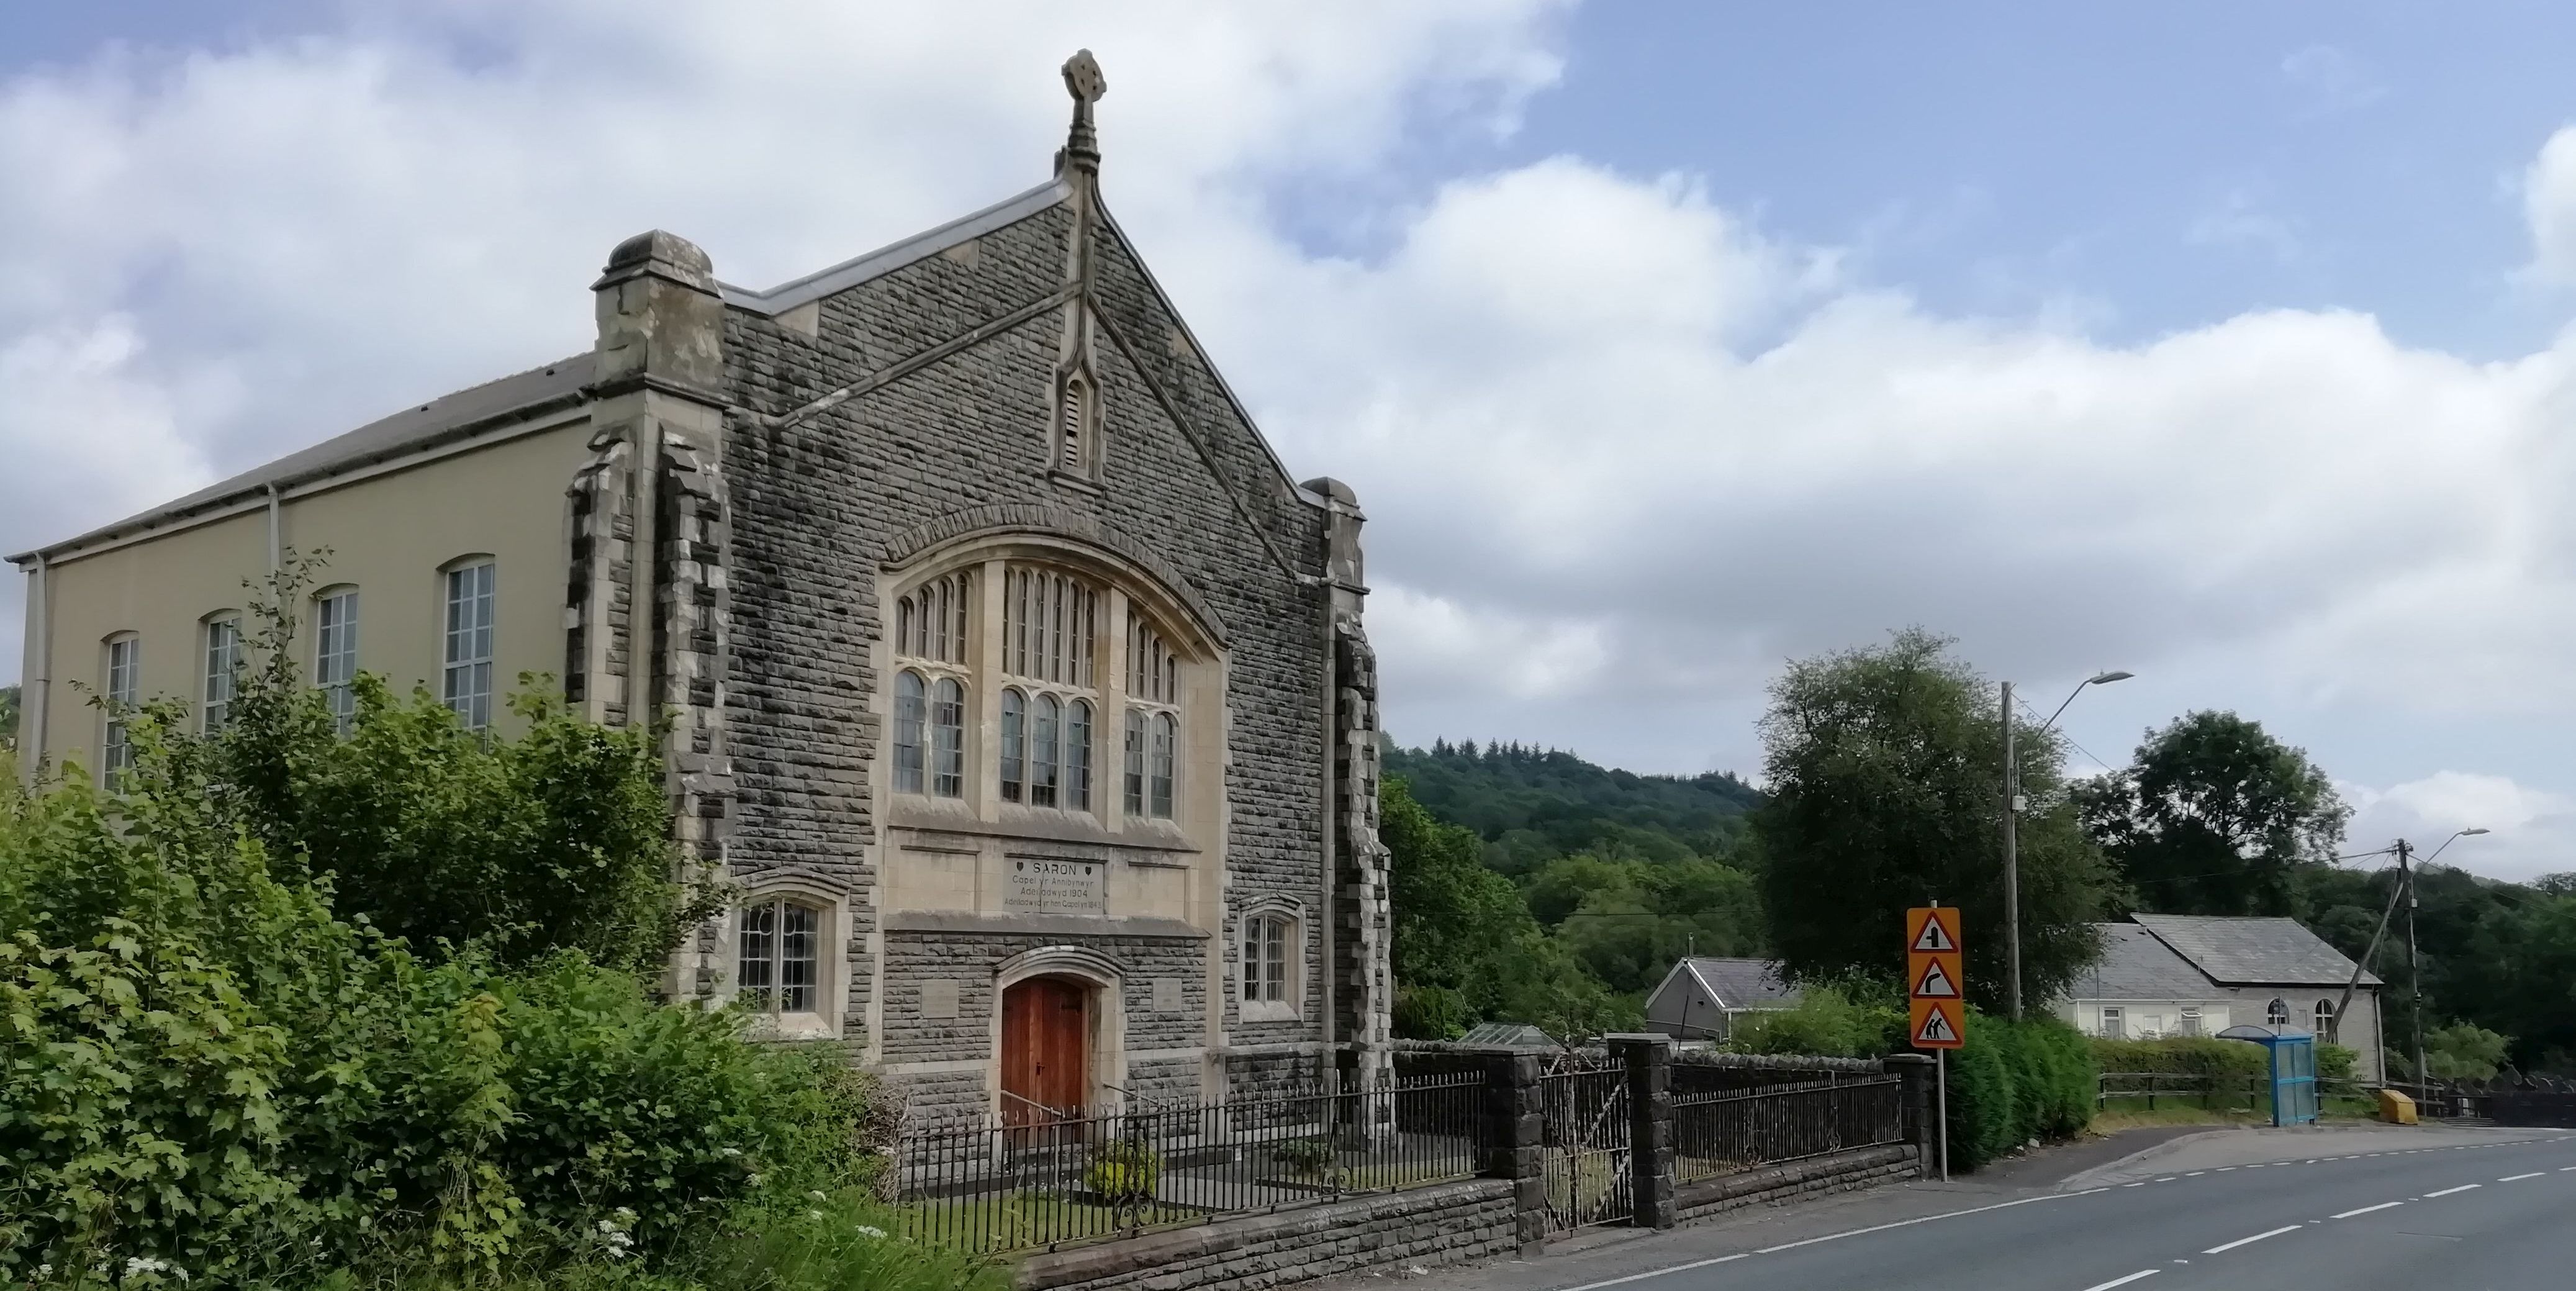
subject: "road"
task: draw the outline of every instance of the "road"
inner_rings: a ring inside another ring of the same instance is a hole
[[[1667,1233],[1628,1237],[1606,1232],[1538,1260],[1434,1272],[1404,1283],[1413,1291],[1837,1291],[1894,1284],[1915,1291],[2225,1291],[2331,1285],[2339,1291],[2570,1287],[2576,1279],[2576,1136],[2556,1131],[2429,1130],[2222,1134],[2172,1143],[2139,1162],[2091,1171],[2058,1187],[2018,1188],[1924,1182]]]

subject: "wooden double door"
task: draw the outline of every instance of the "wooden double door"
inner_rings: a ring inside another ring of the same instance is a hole
[[[1016,983],[1005,990],[1002,1003],[1002,1111],[1005,1125],[1032,1126],[1078,1117],[1090,1097],[1090,1064],[1092,1044],[1092,985],[1073,979],[1041,976]]]

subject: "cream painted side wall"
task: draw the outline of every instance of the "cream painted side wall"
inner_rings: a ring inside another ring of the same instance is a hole
[[[437,690],[443,659],[443,566],[469,554],[490,554],[496,561],[495,713],[523,670],[559,674],[564,664],[563,604],[570,568],[565,532],[565,489],[588,454],[587,420],[577,419],[349,482],[327,481],[288,493],[281,507],[281,542],[297,551],[332,550],[306,591],[352,583],[360,589],[359,665],[406,693],[415,683]],[[69,683],[102,687],[106,638],[129,630],[141,637],[141,694],[198,700],[202,690],[201,622],[212,611],[243,608],[251,596],[241,582],[265,577],[269,556],[268,512],[258,506],[244,513],[89,555],[65,555],[51,566],[53,679],[48,757],[94,767],[102,718]],[[298,659],[310,672],[310,605],[299,607]]]

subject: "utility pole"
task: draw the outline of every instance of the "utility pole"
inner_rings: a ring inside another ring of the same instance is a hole
[[[2419,1097],[2429,1094],[2429,1073],[2425,1065],[2423,999],[2416,929],[2416,912],[2419,902],[2410,861],[2410,846],[2403,838],[2396,842],[2396,853],[2407,902],[2407,930],[2410,997],[2412,1004],[2414,1066]]]
[[[2001,722],[2003,767],[2002,788],[2002,814],[2005,915],[2008,962],[2007,997],[2009,1018],[2018,1022],[2023,1016],[2021,937],[2018,903],[2017,845],[2017,762],[2012,705],[2012,682],[2001,682]]]

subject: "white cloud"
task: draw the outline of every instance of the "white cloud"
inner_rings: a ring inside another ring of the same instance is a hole
[[[220,54],[122,56],[0,84],[0,351],[37,376],[47,411],[0,410],[0,544],[31,546],[426,395],[579,349],[590,336],[588,282],[607,246],[655,224],[699,240],[728,279],[764,286],[949,217],[1042,177],[1066,115],[1055,66],[1077,44],[1096,49],[1112,84],[1101,114],[1109,198],[1296,471],[1349,480],[1370,513],[1376,625],[1396,730],[1564,743],[1640,768],[1754,767],[1750,721],[1781,658],[1877,640],[1907,622],[1960,631],[1978,662],[2031,683],[2113,664],[2154,676],[2241,676],[2316,708],[2456,718],[2576,710],[2576,683],[2557,662],[2576,627],[2574,336],[2500,364],[2402,345],[2359,312],[2259,311],[2127,346],[2092,340],[2078,310],[2021,318],[1947,316],[1852,272],[1853,257],[1721,207],[1691,175],[1625,173],[1575,155],[1421,182],[1398,163],[1424,133],[1491,136],[1558,74],[1554,5],[1062,6],[1029,2],[958,16],[784,4],[739,9],[578,3],[360,8],[337,31]],[[2533,162],[2535,263],[2576,281],[2576,135],[2561,134]],[[1274,212],[1329,224],[1365,230],[1368,255],[1317,253]],[[2511,768],[2523,785],[2576,787],[2576,767]],[[19,635],[0,622],[0,670]]]
[[[2502,775],[2445,770],[2381,790],[2355,785],[2338,786],[2356,812],[2348,835],[2351,852],[2380,847],[2402,836],[2414,844],[2419,861],[2439,850],[2440,862],[2496,877],[2527,880],[2541,874],[2576,870],[2576,800],[2562,793],[2531,787]],[[2471,828],[2487,829],[2487,834],[2454,838],[2456,832]]]
[[[2576,284],[2576,126],[2564,126],[2553,133],[2524,172],[2520,186],[2526,221],[2535,246],[2530,273],[2541,280],[2561,285]]]

